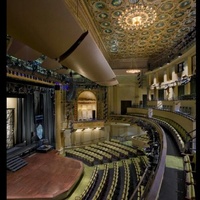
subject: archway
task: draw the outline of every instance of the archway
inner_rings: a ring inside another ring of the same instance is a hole
[[[97,113],[97,103],[96,96],[90,91],[85,91],[81,93],[78,98],[77,105],[78,117],[78,121],[83,121],[92,120],[96,119]]]

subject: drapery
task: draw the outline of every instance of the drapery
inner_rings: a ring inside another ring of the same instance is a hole
[[[42,125],[43,127],[43,139],[45,139],[49,140],[49,143],[54,146],[55,142],[54,127],[54,108],[53,99],[51,95],[51,91],[47,89],[46,88],[45,92],[36,91],[32,94],[27,94],[22,98],[18,98],[17,101],[17,127],[16,144],[23,143],[21,142],[26,142],[26,144],[31,144],[31,136],[32,138],[31,132],[36,132],[37,125],[36,119],[35,119],[37,115],[42,115],[43,117]]]

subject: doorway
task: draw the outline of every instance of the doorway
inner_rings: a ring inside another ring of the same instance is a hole
[[[131,107],[132,103],[133,102],[129,100],[127,101],[121,101],[121,115],[126,115],[127,113],[127,108],[130,107]]]
[[[84,121],[93,120],[97,118],[97,102],[96,97],[93,92],[87,91],[85,91],[81,93],[78,98],[77,104],[78,110],[77,108],[78,114],[78,121]]]
[[[147,95],[145,95],[147,94],[143,95],[142,106],[144,108],[148,107],[147,106]]]

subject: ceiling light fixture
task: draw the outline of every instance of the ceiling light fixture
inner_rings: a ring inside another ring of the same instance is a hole
[[[131,69],[127,69],[126,72],[126,73],[137,74],[135,73],[140,73],[142,71],[138,69],[133,69],[133,59],[131,59]]]
[[[124,29],[127,30],[135,30],[142,29],[142,28],[150,26],[155,20],[157,15],[154,9],[150,7],[144,5],[143,1],[142,0],[142,4],[140,4],[132,6],[124,11],[119,17],[118,20],[119,25]],[[135,3],[133,4],[135,4],[139,1],[135,1]]]

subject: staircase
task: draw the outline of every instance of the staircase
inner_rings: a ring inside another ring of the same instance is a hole
[[[20,169],[26,165],[27,165],[27,162],[19,156],[15,156],[9,159],[7,159],[7,169],[14,172]]]

